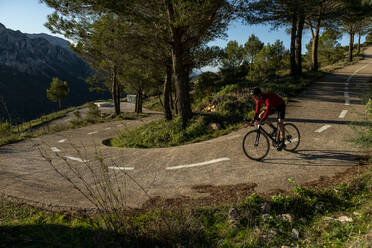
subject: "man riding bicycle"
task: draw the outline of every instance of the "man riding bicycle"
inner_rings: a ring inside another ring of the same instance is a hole
[[[280,131],[280,137],[281,141],[277,149],[280,151],[285,147],[284,139],[285,135],[284,124],[286,104],[282,98],[276,94],[272,93],[264,93],[258,88],[254,88],[251,92],[252,97],[256,100],[256,110],[254,115],[254,119],[249,123],[252,125],[255,123],[261,124],[267,119],[270,114],[277,112],[278,114],[278,123]],[[260,111],[262,104],[266,104],[266,110],[260,113]]]

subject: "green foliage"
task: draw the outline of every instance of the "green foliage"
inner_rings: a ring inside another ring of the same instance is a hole
[[[74,111],[73,113],[74,115],[77,119],[81,119],[82,118],[81,113],[81,112],[77,110],[78,111]]]
[[[318,61],[321,66],[326,66],[337,62],[345,59],[345,54],[346,50],[340,46],[342,45],[338,41],[342,35],[338,30],[331,29],[326,30],[320,35],[318,45]],[[305,57],[310,63],[312,55],[312,40],[306,45],[307,53]]]
[[[352,124],[353,129],[357,132],[356,133],[355,137],[351,140],[357,145],[365,149],[368,149],[372,147],[372,103],[371,96],[372,98],[372,93],[371,89],[367,89],[369,90],[366,90],[364,96],[362,97],[363,101],[365,104],[365,119],[361,122],[366,125],[362,126],[364,127],[359,127],[353,123]]]
[[[58,102],[60,110],[61,108],[61,102],[69,93],[69,89],[68,85],[66,81],[62,81],[58,78],[54,77],[50,85],[50,88],[46,90],[47,96],[48,99],[54,102]]]
[[[283,61],[288,58],[285,56],[289,53],[285,48],[282,41],[277,40],[273,45],[269,43],[261,49],[256,56],[256,61],[253,65],[253,70],[247,76],[247,80],[257,81],[261,81],[267,79],[268,75],[272,75],[276,77],[279,70],[283,69],[283,65],[289,64]]]
[[[150,148],[153,147],[164,147],[175,146],[204,140],[228,133],[234,129],[235,129],[239,126],[230,123],[226,121],[225,117],[218,113],[214,114],[209,114],[196,116],[190,120],[186,128],[182,128],[182,120],[178,117],[171,121],[159,120],[161,121],[152,122],[139,127],[133,130],[127,130],[118,136],[112,139],[111,143],[113,146],[124,147]],[[214,131],[209,128],[208,125],[215,122],[220,123],[224,128],[221,130]]]
[[[11,131],[11,126],[8,121],[7,121],[0,123],[0,137],[4,137],[9,135]]]
[[[254,63],[255,61],[256,56],[260,50],[264,47],[264,43],[261,42],[258,37],[253,34],[252,34],[244,45],[244,57],[246,62],[250,64]]]
[[[194,82],[194,92],[193,96],[196,101],[203,99],[205,96],[209,96],[213,94],[217,89],[217,84],[216,84],[219,79],[218,75],[212,72],[208,72],[201,74]]]
[[[88,122],[95,122],[96,120],[101,118],[101,113],[97,105],[92,102],[91,101],[88,105],[88,109],[87,116],[86,118]]]
[[[365,38],[365,43],[366,41],[367,45],[372,45],[372,31],[370,32],[369,32]]]
[[[244,50],[243,46],[239,45],[237,41],[229,41],[226,46],[225,51],[225,55],[223,60],[222,61],[223,66],[227,68],[231,68],[234,70],[242,64],[244,60]]]

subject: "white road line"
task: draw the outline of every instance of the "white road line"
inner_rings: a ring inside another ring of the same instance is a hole
[[[58,141],[60,143],[64,143],[66,140],[67,139],[63,139]]]
[[[80,158],[73,157],[69,156],[64,156],[64,157],[69,159],[72,160],[84,163],[85,162],[89,162],[89,160],[83,160]]]
[[[51,147],[51,150],[54,152],[61,152],[61,150],[56,147]]]
[[[192,164],[186,165],[182,165],[171,167],[167,167],[166,170],[171,170],[184,168],[188,168],[193,167],[206,165],[230,160],[229,158],[218,158],[220,159],[216,159],[204,162]]]
[[[345,99],[345,105],[350,105],[350,99]]]
[[[234,139],[239,137],[239,138],[243,136],[241,135],[234,135],[232,136],[223,138],[225,139],[217,140],[211,140],[203,142],[196,143],[194,144],[203,145],[204,143],[208,143],[221,142],[225,142],[227,140]]]
[[[344,96],[347,97],[349,97],[349,92],[344,92]]]
[[[109,169],[118,170],[134,170],[134,167],[108,167]]]
[[[322,132],[327,129],[331,127],[331,125],[325,125],[320,128],[314,131],[315,132],[321,133]]]
[[[370,64],[367,64],[365,65],[353,72],[353,74],[348,77],[347,82],[349,82],[354,75],[355,75],[361,70],[368,66]]]
[[[340,113],[339,118],[344,118],[348,112],[348,110],[344,110]]]
[[[292,142],[286,141],[285,140],[285,144],[290,144],[290,143],[298,141],[298,138],[295,138],[290,141]]]
[[[98,133],[98,131],[94,131],[89,133],[87,134],[90,135]]]

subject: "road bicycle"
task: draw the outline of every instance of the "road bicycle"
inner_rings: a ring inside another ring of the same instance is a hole
[[[280,130],[277,123],[275,127],[271,122],[268,126],[272,129],[270,133],[263,128],[263,124],[256,125],[256,129],[248,132],[244,137],[242,143],[242,147],[245,155],[249,158],[253,160],[259,161],[266,157],[269,152],[270,146],[269,138],[270,139],[273,147],[278,149],[280,144]],[[292,152],[296,150],[300,143],[300,133],[298,129],[294,124],[290,123],[284,123],[285,137],[285,146],[282,148],[286,151]]]

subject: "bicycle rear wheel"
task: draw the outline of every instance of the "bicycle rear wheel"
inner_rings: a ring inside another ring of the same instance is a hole
[[[285,125],[284,123],[285,135],[285,142],[286,146],[284,149],[284,150],[289,151],[293,151],[297,149],[300,143],[300,133],[298,129],[294,124],[290,123],[286,123]]]
[[[268,154],[269,150],[269,146],[270,146],[268,137],[263,133],[256,130],[252,130],[245,135],[242,142],[242,147],[245,154],[250,159],[258,161],[261,160]]]

